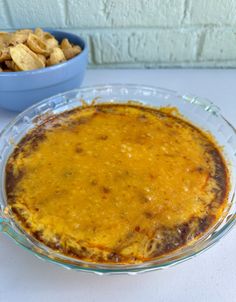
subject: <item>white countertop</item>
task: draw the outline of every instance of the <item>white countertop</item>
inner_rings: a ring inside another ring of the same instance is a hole
[[[9,302],[48,301],[67,302],[79,301],[83,302],[92,301],[123,301],[148,301],[169,302],[178,301],[205,302],[236,301],[236,227],[229,234],[209,250],[193,259],[166,270],[153,272],[134,276],[100,276],[67,270],[40,260],[18,246],[10,239],[0,233],[0,301]],[[173,89],[183,93],[189,93],[208,98],[220,107],[224,115],[236,128],[236,70],[209,70],[203,69],[199,70],[158,69],[160,70],[89,70],[83,85],[89,85],[109,83],[135,83],[151,85]],[[0,109],[0,129],[16,115]]]

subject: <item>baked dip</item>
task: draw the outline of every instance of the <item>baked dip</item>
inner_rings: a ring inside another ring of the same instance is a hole
[[[211,136],[186,121],[171,108],[156,109],[134,104],[114,104],[110,103],[84,106],[48,118],[24,137],[18,144],[9,158],[6,168],[6,191],[9,206],[16,222],[29,234],[49,247],[63,254],[87,261],[99,263],[139,263],[162,256],[187,245],[206,233],[221,217],[227,205],[228,183],[228,171],[219,148]]]

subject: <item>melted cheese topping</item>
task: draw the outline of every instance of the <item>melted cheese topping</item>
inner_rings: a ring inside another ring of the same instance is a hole
[[[226,205],[226,170],[220,153],[210,137],[183,120],[171,114],[170,110],[160,111],[139,106],[110,104],[91,106],[65,113],[45,122],[26,136],[18,146],[8,162],[6,184],[8,198],[15,217],[27,231],[47,245],[65,254],[90,261],[101,262],[115,262],[132,263],[141,262],[162,255],[186,244],[204,232],[217,221]]]

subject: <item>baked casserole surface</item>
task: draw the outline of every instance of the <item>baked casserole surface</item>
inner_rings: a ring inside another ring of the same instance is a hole
[[[162,256],[190,244],[208,231],[221,217],[227,205],[228,183],[228,171],[221,152],[211,135],[197,128],[177,114],[173,108],[164,108],[156,109],[134,104],[98,104],[77,108],[49,118],[26,135],[18,144],[9,158],[6,169],[6,190],[9,207],[15,219],[26,232],[49,247],[63,254],[87,261],[99,263],[139,263]]]

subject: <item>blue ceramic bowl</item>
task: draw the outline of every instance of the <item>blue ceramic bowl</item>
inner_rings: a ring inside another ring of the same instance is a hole
[[[0,72],[0,107],[11,110],[17,111],[21,111],[41,100],[62,92],[76,88],[80,86],[84,77],[87,64],[88,52],[87,46],[84,40],[77,35],[57,30],[46,30],[55,36],[57,40],[61,41],[63,38],[67,38],[71,42],[82,47],[82,52],[73,58],[63,63],[49,67],[30,71],[10,72]]]

